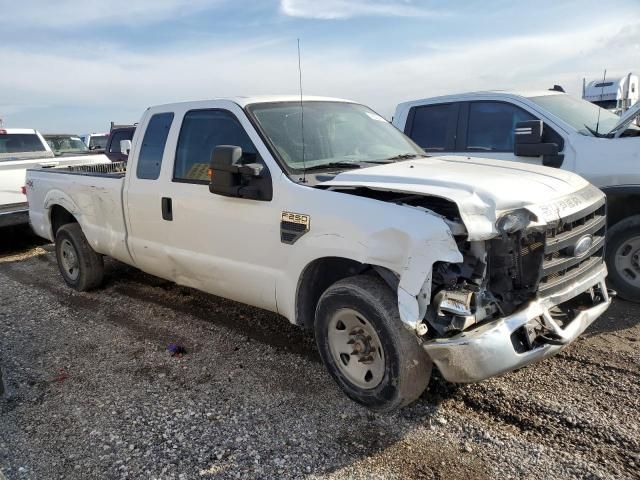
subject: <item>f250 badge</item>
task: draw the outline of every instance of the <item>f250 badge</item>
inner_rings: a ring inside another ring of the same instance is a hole
[[[310,216],[303,214],[291,212],[282,212],[281,217],[280,229],[281,233],[281,242],[287,244],[293,244],[301,237],[310,230]]]

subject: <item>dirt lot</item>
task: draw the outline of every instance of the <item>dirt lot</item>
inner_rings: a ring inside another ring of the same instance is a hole
[[[439,479],[542,478],[640,478],[640,307],[619,300],[580,340],[552,360],[480,384],[456,387],[436,378],[420,401],[394,415],[376,415],[347,400],[324,371],[311,338],[275,315],[174,285],[110,261],[104,289],[90,293],[76,293],[64,286],[58,273],[52,248],[23,232],[0,232],[0,363],[4,371],[5,396],[0,402],[0,469],[8,479],[139,478],[428,478]],[[166,346],[173,342],[186,346],[188,353],[181,358],[170,357]]]

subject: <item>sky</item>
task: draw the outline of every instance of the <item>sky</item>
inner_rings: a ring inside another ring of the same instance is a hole
[[[535,1],[505,0],[110,0],[0,0],[0,115],[6,127],[37,128],[42,132],[77,133],[108,131],[109,122],[134,123],[149,105],[227,96],[298,93],[297,38],[301,42],[303,88],[304,94],[333,96],[360,101],[390,119],[397,103],[407,100],[460,92],[495,89],[545,89],[560,83],[569,93],[580,96],[583,77],[615,76],[640,71],[640,0],[539,0]]]

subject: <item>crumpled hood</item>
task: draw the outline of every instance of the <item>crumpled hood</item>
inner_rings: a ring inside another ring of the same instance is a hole
[[[578,175],[562,170],[507,161],[480,159],[458,156],[422,158],[353,170],[338,174],[335,178],[320,185],[339,187],[367,187],[372,189],[434,196],[451,200],[457,204],[471,240],[487,239],[496,236],[495,223],[497,218],[506,211],[526,207],[538,216],[541,224],[580,210],[601,197],[602,193]],[[573,194],[579,194],[564,206],[562,201],[558,207],[557,200]]]

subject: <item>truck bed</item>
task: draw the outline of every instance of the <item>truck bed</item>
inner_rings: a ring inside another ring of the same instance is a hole
[[[122,201],[125,166],[124,162],[76,165],[44,169],[27,169],[27,192],[31,225],[36,233],[53,241],[52,224],[52,205],[59,205],[76,218],[93,249],[99,253],[125,261],[130,260],[125,241],[126,231]]]

